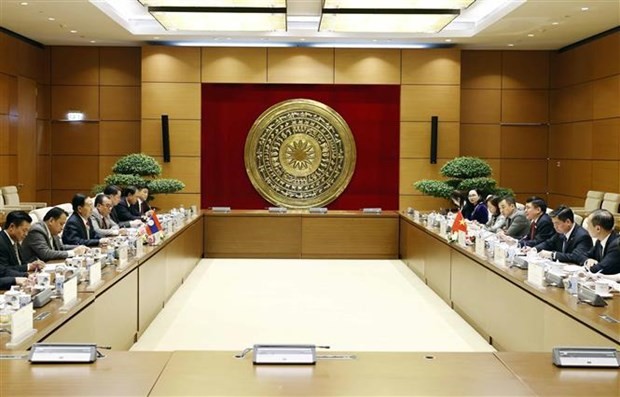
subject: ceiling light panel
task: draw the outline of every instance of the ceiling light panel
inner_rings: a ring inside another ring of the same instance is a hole
[[[182,7],[254,7],[261,8],[265,7],[278,8],[286,7],[286,0],[138,0],[142,5],[153,7],[159,6]]]
[[[149,7],[149,11],[165,29],[173,31],[230,31],[253,32],[265,32],[286,31],[286,15],[285,10],[282,12],[240,12],[216,10],[203,9],[195,7],[191,12],[184,8],[162,7]]]
[[[325,0],[323,7],[325,9],[332,9],[336,8],[343,9],[349,8],[358,9],[364,8],[371,9],[419,9],[423,8],[428,9],[463,9],[469,7],[476,0],[383,0],[379,1],[375,0]]]
[[[459,15],[457,10],[455,13],[433,14],[355,14],[327,13],[324,11],[321,21],[319,30],[322,32],[373,33],[436,33],[440,31]]]

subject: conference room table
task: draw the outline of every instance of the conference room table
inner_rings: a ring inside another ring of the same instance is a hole
[[[90,364],[31,364],[23,358],[0,359],[0,396],[253,396],[510,396],[615,397],[619,395],[620,375],[617,369],[559,368],[551,364],[551,353],[443,353],[397,352],[332,352],[319,355],[316,365],[252,365],[251,354],[240,360],[233,356],[239,352],[223,351],[178,351],[174,352],[104,352],[105,356]]]

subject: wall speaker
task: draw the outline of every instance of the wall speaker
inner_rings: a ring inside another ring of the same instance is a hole
[[[170,162],[170,153],[169,130],[169,122],[168,115],[162,113],[161,118],[162,138],[163,160],[165,162]]]
[[[430,164],[436,164],[437,162],[438,136],[438,116],[431,116],[431,129],[430,152]]]

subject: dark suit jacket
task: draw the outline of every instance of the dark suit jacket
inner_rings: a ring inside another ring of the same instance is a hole
[[[12,281],[8,279],[4,282],[11,282],[11,286],[15,282],[14,277],[27,277],[28,273],[27,272],[28,269],[27,262],[22,261],[22,265],[20,265],[12,244],[8,236],[5,231],[0,231],[0,278],[13,278]],[[18,249],[20,252],[20,257],[23,258],[21,254],[21,249],[18,244]]]
[[[534,225],[534,237],[530,240],[530,233],[528,228],[528,234],[520,241],[520,245],[523,246],[534,247],[544,242],[553,237],[556,233],[554,229],[552,221],[550,217],[545,212],[538,220]]]
[[[74,245],[97,246],[99,245],[100,236],[95,231],[90,218],[86,221],[90,224],[90,235],[88,235],[84,222],[78,213],[74,212],[68,219],[63,230],[62,240],[64,244]]]
[[[114,207],[116,214],[120,222],[135,220],[141,220],[141,216],[133,214],[131,211],[130,206],[127,201],[126,197],[122,197],[118,205]]]
[[[118,206],[118,205],[113,207],[110,213],[110,217],[118,226],[122,228],[126,228],[130,227],[130,222],[128,221],[120,221],[117,210]]]
[[[12,277],[8,276],[6,277],[0,277],[0,290],[9,290],[11,286],[16,284],[16,280],[15,277]]]
[[[591,272],[595,273],[600,271],[603,274],[616,274],[620,273],[620,251],[618,248],[618,241],[619,243],[618,235],[614,230],[609,237],[605,246],[602,258],[596,258],[595,247],[594,245],[588,253],[588,258],[598,259],[598,263],[590,268]]]
[[[149,206],[148,202],[139,200],[134,204],[130,206],[130,210],[133,215],[142,216],[151,209],[150,204]]]
[[[58,235],[52,236],[53,244],[51,244],[48,235],[48,231],[47,227],[43,221],[33,223],[28,234],[21,245],[23,256],[26,260],[29,263],[37,259],[39,259],[45,262],[53,260],[64,259],[69,255],[68,250],[75,248],[75,245],[64,245]]]
[[[573,231],[564,246],[563,234],[557,233],[549,239],[535,246],[535,248],[539,251],[543,250],[555,252],[555,259],[561,262],[581,264],[588,258],[587,255],[589,250],[593,248],[592,239],[589,234],[584,228],[577,224],[575,224]],[[561,251],[563,247],[565,251]]]

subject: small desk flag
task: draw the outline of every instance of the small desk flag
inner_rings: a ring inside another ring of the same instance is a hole
[[[462,211],[459,211],[456,216],[454,220],[454,222],[452,226],[451,231],[453,233],[460,231],[462,231],[467,234],[467,225],[463,216],[461,212]]]
[[[146,232],[149,236],[158,232],[162,229],[161,225],[155,212],[153,211],[152,215],[149,218],[146,223]]]

